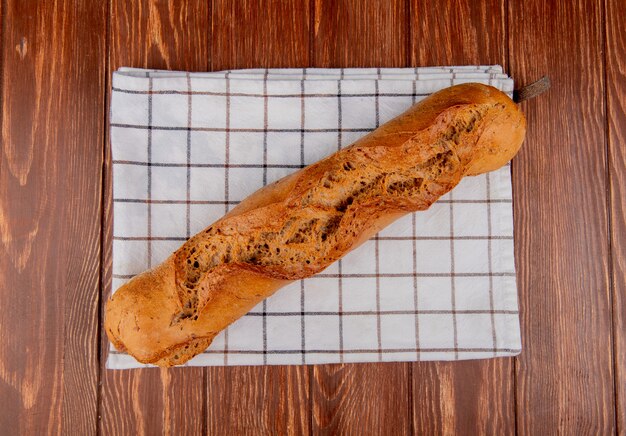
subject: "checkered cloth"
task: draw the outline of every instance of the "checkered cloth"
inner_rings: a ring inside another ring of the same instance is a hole
[[[483,82],[512,94],[514,82],[497,66],[401,69],[279,69],[192,73],[122,69],[113,74],[110,122],[113,169],[114,232],[113,241],[113,291],[136,274],[160,263],[192,235],[207,227],[253,191],[348,145],[434,91],[462,82]],[[288,285],[221,333],[207,350],[190,361],[186,365],[242,365],[473,359],[515,355],[521,351],[513,251],[512,200],[509,165],[493,173],[464,179],[460,185],[425,212],[408,215],[317,276]],[[107,368],[141,367],[131,356],[110,349]]]

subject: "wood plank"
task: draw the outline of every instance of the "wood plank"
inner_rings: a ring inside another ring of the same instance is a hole
[[[103,393],[101,419],[101,433],[107,435],[112,434],[116,435],[133,434],[142,435],[165,434],[201,434],[206,426],[203,411],[204,399],[202,387],[203,377],[201,368],[187,368],[166,369],[146,368],[130,370],[108,370],[103,378]]]
[[[2,133],[0,159],[0,272],[2,309],[0,313],[0,429],[17,434],[41,434],[48,433],[93,434],[97,426],[99,265],[100,261],[100,205],[105,57],[105,8],[102,2],[38,1],[3,1],[2,92]]]
[[[490,0],[483,2],[472,2],[471,0],[449,1],[438,3],[435,8],[432,3],[422,0],[410,0],[410,33],[411,61],[414,66],[457,65],[476,64],[499,64],[506,67],[507,54],[504,0]]]
[[[368,2],[349,0],[335,1],[331,0],[315,0],[314,7],[313,46],[315,67],[397,67],[406,66],[408,58],[407,42],[408,19],[406,3],[398,0],[388,1],[377,0]]]
[[[310,430],[310,396],[309,392],[310,368],[301,366],[264,366],[260,367],[221,367],[207,368],[206,388],[207,396],[207,428],[211,434],[308,434]],[[213,3],[212,14],[211,70],[260,67],[305,67],[309,65],[309,2],[286,2],[278,0],[246,1],[231,2],[226,0],[218,0]]]
[[[606,0],[606,46],[608,136],[610,190],[610,208],[612,263],[613,319],[614,349],[617,425],[617,434],[626,435],[626,30],[623,25],[626,20],[626,8],[621,0]]]
[[[205,398],[203,386],[204,372],[203,368],[179,368],[168,370],[148,369],[117,371],[107,370],[102,367],[101,410],[101,434],[200,434],[206,427],[204,408]],[[110,15],[110,53],[109,78],[111,72],[122,66],[207,71],[209,62],[209,52],[206,31],[209,27],[209,12],[207,3],[201,0],[186,0],[178,2],[158,2],[154,1],[128,2],[121,0],[112,0]],[[108,146],[105,158],[103,245],[103,295],[108,296],[111,286],[112,208],[111,203],[111,158]],[[102,334],[103,366],[109,345],[106,335]]]
[[[411,434],[410,405],[410,386],[409,363],[364,363],[360,364],[319,365],[313,367],[312,397],[313,417],[313,431],[317,434]]]
[[[508,17],[511,72],[520,84],[528,83],[545,74],[549,75],[553,85],[548,93],[521,104],[528,120],[528,134],[521,152],[513,162],[518,278],[520,296],[523,351],[516,363],[517,428],[520,434],[611,434],[615,432],[611,328],[611,309],[608,271],[607,180],[604,97],[603,44],[603,3],[597,0],[548,3],[541,0],[509,1]]]
[[[168,1],[145,0],[134,2],[127,2],[116,0],[111,0],[110,23],[111,41],[110,58],[112,71],[121,66],[160,69],[183,69],[193,71],[206,71],[209,59],[209,6],[206,1],[196,0]]]
[[[513,382],[513,358],[500,358],[493,360],[451,363],[435,362],[421,362],[413,365],[413,418],[416,434],[452,434],[460,432],[471,434],[513,434],[515,429],[514,387]],[[436,8],[424,1],[411,0],[411,59],[415,66],[481,64],[485,65],[498,64],[506,67],[507,53],[504,5],[504,0],[492,0],[478,4],[469,0],[454,2],[445,2]]]
[[[304,67],[309,65],[309,12],[310,8],[309,0],[290,2],[275,0],[243,0],[239,1],[217,0],[213,3],[211,53],[211,70],[276,67]]]
[[[495,359],[483,361],[449,362],[421,362],[413,365],[413,417],[416,434],[493,434],[502,435],[515,433],[514,394],[510,359]]]
[[[309,373],[306,366],[249,366],[247,367],[230,367],[212,368],[208,370],[207,387],[208,396],[207,403],[208,422],[207,426],[208,434],[252,434],[303,435],[310,433]]]
[[[313,432],[323,434],[367,434],[376,433],[407,434],[411,433],[410,405],[410,379],[408,363],[370,363],[364,364],[314,365],[312,382]],[[354,0],[335,1],[331,0],[316,0],[314,7],[313,63],[317,67],[387,67],[406,66],[408,58],[406,39],[407,19],[405,2],[399,0],[362,2]]]

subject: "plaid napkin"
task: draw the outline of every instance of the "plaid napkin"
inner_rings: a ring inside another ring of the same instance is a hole
[[[345,147],[434,91],[462,82],[483,82],[512,94],[513,82],[498,65],[461,67],[401,69],[273,69],[194,73],[122,69],[113,74],[110,122],[113,169],[114,234],[113,239],[113,290],[144,270],[161,262],[189,237],[215,221],[253,191]],[[318,275],[285,287],[219,335],[205,352],[190,361],[186,365],[242,365],[473,359],[515,355],[521,351],[513,251],[512,199],[509,165],[493,173],[464,179],[458,187],[426,211],[406,216]],[[131,357],[110,348],[107,368],[142,367]]]

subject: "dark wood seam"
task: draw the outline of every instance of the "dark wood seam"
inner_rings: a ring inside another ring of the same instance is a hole
[[[102,105],[103,105],[103,124],[101,178],[101,192],[100,207],[101,211],[100,228],[100,252],[98,298],[98,324],[97,328],[98,348],[98,385],[96,390],[97,414],[95,435],[99,436],[101,434],[102,404],[104,371],[106,371],[104,359],[105,345],[106,343],[103,337],[103,314],[104,294],[106,291],[104,288],[105,248],[106,232],[105,222],[106,206],[105,202],[106,192],[106,188],[109,181],[106,172],[107,168],[108,124],[108,118],[109,114],[108,107],[108,91],[110,84],[110,56],[111,24],[112,4],[111,0],[107,0],[106,6],[107,12],[105,35],[104,89]]]
[[[608,62],[608,13],[607,0],[602,1],[602,12],[603,53],[602,64],[604,84],[604,110],[605,132],[605,158],[606,176],[605,183],[607,218],[608,282],[609,299],[611,308],[610,316],[611,318],[611,367],[613,371],[613,394],[614,428],[616,434],[620,434],[619,427],[618,392],[619,380],[618,382],[617,344],[615,328],[616,328],[615,319],[616,304],[614,296],[615,290],[615,283],[613,249],[612,194],[611,159],[611,150],[610,131],[608,97],[609,99]]]
[[[314,66],[315,58],[315,19],[316,15],[315,0],[309,0],[309,58],[307,62],[307,66],[310,67],[316,66],[315,64]]]
[[[7,43],[6,38],[6,32],[7,0],[1,0],[0,5],[0,41],[1,47],[5,47]],[[3,85],[4,83],[5,63],[4,50],[0,50],[0,108],[2,108],[4,103],[4,98],[5,90]],[[4,119],[3,115],[0,111],[0,132],[3,132]],[[0,175],[2,170],[2,165],[0,165]]]
[[[511,64],[510,29],[509,25],[510,21],[510,0],[503,0],[503,21],[506,52],[505,57],[506,67],[506,73],[510,75],[512,66]],[[514,411],[513,428],[515,436],[519,434],[518,425],[518,399],[517,372],[518,358],[516,357],[511,358],[512,363],[510,376],[512,377],[513,385],[513,405]],[[515,202],[512,203],[512,213],[515,221]],[[513,166],[511,166],[511,179],[514,180],[513,173]],[[518,306],[521,302],[518,289]],[[513,192],[513,199],[515,199],[515,189]]]
[[[412,62],[412,49],[411,26],[411,17],[412,19],[411,10],[411,0],[405,0],[405,5],[404,3],[406,21],[405,30],[406,33],[405,38],[405,48],[406,52],[405,57],[406,67],[410,67]]]

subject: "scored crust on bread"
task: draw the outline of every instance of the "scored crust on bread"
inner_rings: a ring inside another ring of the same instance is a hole
[[[182,364],[208,347],[218,333],[286,284],[318,273],[400,217],[408,213],[427,209],[440,197],[456,186],[462,178],[494,170],[508,162],[517,152],[524,138],[526,126],[525,118],[515,103],[501,91],[486,85],[471,83],[450,87],[433,94],[353,144],[322,160],[257,191],[219,220],[187,241],[162,264],[133,278],[114,293],[107,303],[105,313],[105,331],[116,349],[127,352],[141,362],[165,366]]]

